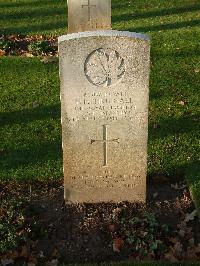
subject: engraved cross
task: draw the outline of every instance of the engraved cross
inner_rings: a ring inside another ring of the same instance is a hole
[[[88,4],[86,5],[82,5],[82,8],[87,7],[88,7],[88,21],[92,20],[91,19],[91,9],[92,7],[96,7],[96,5],[92,5],[90,4],[90,0],[88,0]]]
[[[92,144],[96,142],[102,142],[103,144],[104,161],[104,162],[103,166],[107,166],[107,159],[108,155],[107,157],[108,143],[110,142],[114,142],[119,143],[119,138],[117,139],[110,139],[109,141],[108,137],[107,128],[108,130],[108,125],[103,125],[103,140],[93,140],[92,138],[91,143]]]

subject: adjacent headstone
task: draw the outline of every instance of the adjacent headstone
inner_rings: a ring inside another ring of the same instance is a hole
[[[65,187],[65,200],[73,203],[84,202],[118,202],[122,201],[139,202],[145,202],[146,194],[147,143],[148,121],[148,94],[150,55],[150,46],[148,36],[140,34],[114,31],[97,31],[72,34],[59,37],[60,71],[61,89],[62,123]]]
[[[68,0],[68,33],[80,32],[87,31],[91,31],[103,29],[105,30],[107,29],[111,29],[111,0]]]

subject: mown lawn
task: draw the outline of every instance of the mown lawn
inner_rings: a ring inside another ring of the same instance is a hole
[[[149,150],[148,171],[149,175],[157,173],[162,174],[167,174],[171,176],[182,175],[186,176],[198,204],[200,207],[200,190],[199,145],[200,134],[199,119],[199,107],[200,63],[200,5],[199,1],[189,0],[133,0],[112,0],[112,13],[113,29],[134,31],[146,33],[151,36],[151,69],[150,92],[149,143]],[[0,109],[1,113],[1,141],[0,145],[1,161],[0,180],[18,180],[58,178],[62,177],[62,161],[60,123],[59,83],[58,72],[58,62],[47,64],[42,63],[39,58],[2,57],[0,65],[1,87]],[[45,0],[41,1],[33,0],[0,0],[0,28],[2,34],[45,35],[59,35],[66,33],[67,17],[66,0]]]
[[[15,57],[16,58],[6,57],[2,59],[0,66],[1,76],[2,77],[0,82],[2,90],[1,95],[1,107],[2,111],[1,116],[2,130],[1,154],[2,156],[1,179],[7,179],[11,180],[15,179],[22,180],[33,179],[56,178],[62,176],[61,147],[60,118],[59,86],[58,71],[58,64],[53,64],[45,65],[36,58],[30,59]]]

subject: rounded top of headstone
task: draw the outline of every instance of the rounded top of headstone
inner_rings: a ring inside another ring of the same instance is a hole
[[[73,39],[77,39],[87,37],[107,37],[127,37],[139,39],[146,41],[149,41],[150,39],[151,38],[147,35],[139,33],[132,32],[126,31],[107,30],[99,30],[97,31],[91,31],[74,33],[65,35],[58,37],[58,43]]]

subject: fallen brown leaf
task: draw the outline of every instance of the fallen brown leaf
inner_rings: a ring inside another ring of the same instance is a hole
[[[12,259],[15,259],[19,257],[19,253],[17,251],[13,251],[11,255]]]
[[[36,263],[38,263],[36,258],[32,257],[29,257],[29,259],[28,266],[34,266],[38,264]]]
[[[170,237],[169,240],[169,241],[174,244],[179,240],[175,237]]]
[[[164,256],[166,260],[167,260],[172,263],[174,263],[178,262],[178,260],[174,255],[170,253],[166,253]]]
[[[34,55],[30,53],[24,53],[24,56],[30,58],[34,57]]]
[[[29,256],[28,252],[29,254],[27,246],[22,246],[22,251],[21,249],[20,257],[24,257],[25,258],[29,257]]]
[[[188,247],[185,255],[185,259],[188,260],[197,260],[198,258],[196,254],[195,249],[192,247]]]
[[[45,64],[52,63],[57,61],[56,57],[52,56],[48,56],[50,57],[43,57],[45,58],[41,59],[41,63],[42,62]]]
[[[122,238],[118,237],[119,238],[115,238],[113,241],[113,250],[114,252],[118,252],[119,253],[124,244],[124,242]]]
[[[52,257],[53,257],[57,258],[59,255],[59,253],[57,249],[54,249],[53,254],[52,252]]]
[[[0,56],[4,56],[6,53],[5,51],[0,49]]]

